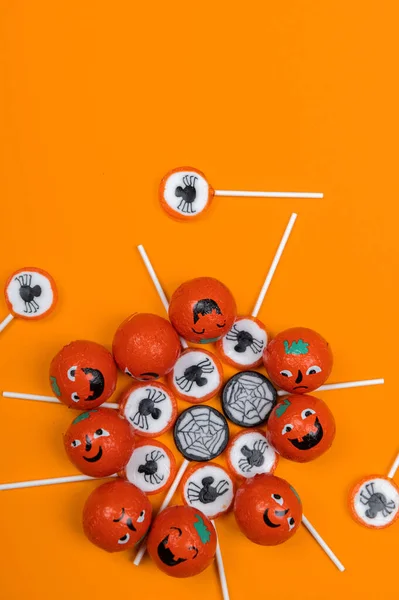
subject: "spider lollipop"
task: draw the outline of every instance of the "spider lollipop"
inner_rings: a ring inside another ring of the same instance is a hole
[[[7,281],[5,287],[5,297],[10,313],[0,324],[0,332],[11,322],[14,317],[30,320],[37,320],[47,315],[54,309],[57,299],[57,290],[55,282],[49,273],[43,270],[32,267],[28,267],[17,271],[10,276]]]
[[[129,386],[120,398],[119,407],[120,414],[124,416],[129,422],[138,435],[145,437],[158,437],[173,427],[177,414],[177,404],[174,395],[170,389],[164,385],[158,382],[150,382],[146,383],[140,383]]]
[[[166,489],[173,481],[177,471],[175,457],[168,447],[156,440],[150,440],[137,443],[126,466],[120,474],[148,495],[156,494]]]
[[[237,434],[230,440],[226,453],[227,463],[230,470],[239,480],[252,477],[257,474],[273,473],[277,467],[278,461],[278,455],[274,449],[269,443],[263,431],[256,429],[242,431]]]
[[[228,472],[221,466],[213,462],[209,462],[205,464],[199,464],[192,467],[187,471],[183,478],[181,486],[181,491],[183,502],[187,505],[199,510],[209,518],[214,519],[229,511],[232,507],[234,496],[234,484]]]

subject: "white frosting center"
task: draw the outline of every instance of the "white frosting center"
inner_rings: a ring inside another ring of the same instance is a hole
[[[193,171],[180,171],[171,174],[166,181],[164,191],[164,199],[169,206],[178,213],[188,217],[194,217],[203,211],[208,203],[209,197],[209,186],[205,178]]]
[[[237,319],[230,331],[222,339],[222,348],[225,355],[239,365],[246,366],[250,365],[261,359],[263,351],[267,343],[267,336],[266,331],[259,326],[255,321],[250,318]]]
[[[150,443],[147,445],[139,446],[134,450],[126,467],[126,479],[130,482],[146,493],[155,491],[161,488],[167,483],[171,473],[171,466],[169,457],[165,451],[158,447]]]
[[[187,504],[201,511],[209,518],[213,518],[220,513],[225,512],[230,508],[234,498],[234,489],[232,480],[225,470],[214,465],[206,465],[195,470],[186,481],[183,488],[183,495]]]
[[[54,300],[54,295],[51,283],[48,278],[44,275],[35,271],[27,271],[17,273],[10,282],[6,290],[6,294],[8,299],[11,304],[13,312],[26,318],[37,317],[48,311],[52,305]]]
[[[270,473],[272,470],[276,460],[276,452],[273,447],[269,444],[264,435],[255,431],[250,431],[238,437],[233,442],[229,450],[229,456],[232,467],[237,474],[246,478],[252,477],[257,474]]]
[[[174,367],[173,374],[173,381],[175,386],[180,393],[193,398],[200,399],[209,394],[217,390],[221,382],[219,372],[213,358],[199,350],[194,350],[182,355],[177,361]]]
[[[164,430],[171,422],[173,411],[173,405],[170,396],[162,389],[156,386],[150,384],[147,386],[138,388],[133,390],[128,397],[124,410],[124,416],[135,430],[154,435]]]
[[[359,518],[370,526],[378,527],[385,526],[392,522],[399,510],[399,494],[395,486],[385,479],[379,478],[374,478],[362,484],[354,498],[354,508]]]

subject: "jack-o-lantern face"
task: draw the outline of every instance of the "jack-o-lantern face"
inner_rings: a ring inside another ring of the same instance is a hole
[[[116,332],[113,342],[113,352],[114,358],[120,370],[132,377],[142,381],[148,381],[155,380],[167,374],[173,367],[180,354],[181,347],[179,337],[169,322],[165,319],[153,314],[139,313],[132,315],[122,323]]]
[[[238,525],[246,537],[255,543],[262,545],[276,545],[287,541],[296,531],[301,521],[302,515],[302,506],[298,495],[292,486],[285,480],[270,474],[261,474],[245,480],[236,492],[234,511]]]
[[[332,353],[328,343],[316,332],[308,328],[298,327],[282,331],[269,343],[264,352],[263,358],[265,367],[272,382],[285,391],[296,394],[311,392],[324,384],[331,372],[333,361]]]
[[[116,552],[133,548],[138,541],[146,534],[151,522],[152,506],[145,494],[135,486],[125,481],[117,480],[102,484],[92,492],[86,502],[83,512],[83,526],[85,534],[92,543],[109,552]]]
[[[178,333],[187,340],[196,343],[209,343],[218,340],[230,330],[236,318],[236,306],[234,298],[226,286],[218,280],[208,277],[201,277],[183,283],[173,294],[170,302],[169,317],[172,324]]]
[[[79,340],[71,343],[63,348],[53,359],[50,366],[50,384],[55,395],[67,406],[80,409],[95,408],[107,400],[115,390],[117,378],[117,369],[111,354],[106,348],[94,342],[83,340]]]
[[[284,398],[273,410],[269,418],[266,436],[271,445],[285,458],[298,462],[307,462],[318,457],[330,448],[335,436],[335,420],[327,405],[320,399],[306,395],[293,395]]]
[[[216,546],[216,532],[211,522],[203,513],[193,508],[185,506],[174,506],[166,509],[159,514],[152,525],[148,540],[148,550],[152,559],[159,568],[169,575],[176,577],[186,577],[197,575],[210,565],[215,556]]]
[[[122,470],[128,462],[134,447],[134,433],[128,422],[117,414],[115,410],[102,408],[81,414],[74,419],[64,436],[64,446],[70,460],[82,473],[94,477],[105,477]]]

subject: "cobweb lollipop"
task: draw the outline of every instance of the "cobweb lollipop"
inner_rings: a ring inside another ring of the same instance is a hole
[[[147,440],[137,443],[125,468],[121,473],[122,476],[141,490],[148,495],[156,494],[164,490],[171,484],[175,477],[177,470],[175,457],[168,447],[156,440]]]
[[[173,427],[175,421],[177,416],[177,404],[174,395],[170,389],[159,382],[148,382],[143,383],[138,383],[128,387],[120,398],[119,405],[119,411],[121,415],[127,419],[137,434],[143,437],[158,437]]]
[[[14,317],[31,320],[36,320],[46,316],[54,309],[57,299],[57,290],[55,282],[49,273],[43,270],[32,267],[28,267],[17,271],[10,276],[5,285],[5,299],[10,313],[0,324],[0,332],[11,322]]]
[[[351,513],[355,521],[364,526],[371,529],[380,529],[385,528],[393,524],[399,518],[399,487],[393,480],[399,465],[399,453],[388,475],[389,476],[377,475],[370,475],[364,478],[354,486],[350,493],[349,502]]]
[[[265,423],[276,403],[277,397],[277,393],[275,389],[268,379],[263,375],[255,371],[245,371],[236,374],[227,381],[223,389],[222,396],[222,405],[223,411],[227,418],[236,424],[242,427],[254,427]]]
[[[278,192],[214,190],[207,180],[204,174],[196,168],[190,167],[179,167],[172,170],[165,175],[161,182],[159,192],[159,197],[161,205],[168,215],[179,220],[191,220],[202,214],[210,205],[214,196],[243,197],[284,198],[323,198],[323,193],[293,192]]]
[[[277,466],[279,458],[277,453],[267,440],[263,431],[255,429],[248,431],[242,431],[237,434],[231,439],[227,448],[226,455],[227,463],[230,470],[238,479],[253,477],[255,475],[265,473],[273,473]]]
[[[254,308],[250,316],[239,316],[228,333],[216,343],[216,348],[222,360],[240,370],[256,368],[262,364],[262,355],[268,341],[266,329],[263,323],[257,318],[277,267],[294,225],[297,215],[293,212],[287,225],[268,273],[262,287]]]

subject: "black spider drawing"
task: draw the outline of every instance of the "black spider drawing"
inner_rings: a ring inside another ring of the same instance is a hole
[[[184,374],[175,379],[178,386],[181,390],[186,392],[190,392],[194,384],[199,385],[197,386],[202,387],[207,384],[208,381],[206,377],[203,377],[203,374],[210,374],[216,369],[208,357],[196,364],[185,369]]]
[[[216,486],[212,486],[215,480],[211,475],[202,479],[202,487],[192,481],[189,482],[187,492],[188,500],[191,502],[198,501],[204,504],[208,504],[213,502],[220,496],[224,495],[229,489],[229,484],[227,480],[222,480],[218,482]]]
[[[162,411],[154,405],[163,402],[166,398],[166,394],[160,390],[155,388],[146,388],[147,396],[140,401],[136,412],[133,417],[129,416],[129,420],[135,425],[141,429],[149,430],[149,426],[148,417],[151,417],[156,420],[161,416]]]
[[[246,444],[241,448],[241,452],[245,458],[240,459],[238,464],[240,469],[245,473],[250,472],[253,467],[261,467],[264,462],[264,455],[267,448],[267,442],[264,440],[257,440],[254,444],[252,451]]]
[[[183,183],[184,187],[178,186],[175,191],[176,198],[180,196],[181,200],[177,208],[179,210],[183,213],[188,213],[193,214],[196,212],[193,208],[193,203],[196,198],[196,192],[195,183],[199,177],[192,175],[185,175],[183,178]]]
[[[236,340],[237,343],[234,348],[235,351],[239,353],[245,353],[248,347],[252,350],[254,354],[258,354],[263,351],[264,343],[256,339],[248,332],[244,330],[239,330],[235,323],[232,328],[226,336],[226,340],[235,342]]]
[[[16,277],[15,280],[17,280],[20,285],[19,293],[21,298],[25,303],[25,307],[24,312],[29,314],[35,313],[40,309],[39,305],[35,299],[41,296],[42,290],[41,286],[37,285],[32,287],[32,274],[23,274]]]
[[[386,517],[390,515],[396,507],[394,501],[387,499],[385,495],[379,492],[375,492],[374,487],[374,482],[372,482],[367,484],[360,494],[360,499],[361,503],[368,506],[368,508],[365,512],[365,514],[368,518],[372,519],[376,518],[379,512],[382,512],[383,517]]]
[[[146,454],[145,459],[145,464],[139,466],[138,472],[144,474],[144,480],[148,483],[153,485],[157,485],[163,481],[165,475],[158,475],[158,461],[166,456],[159,450],[152,450],[151,453]]]

